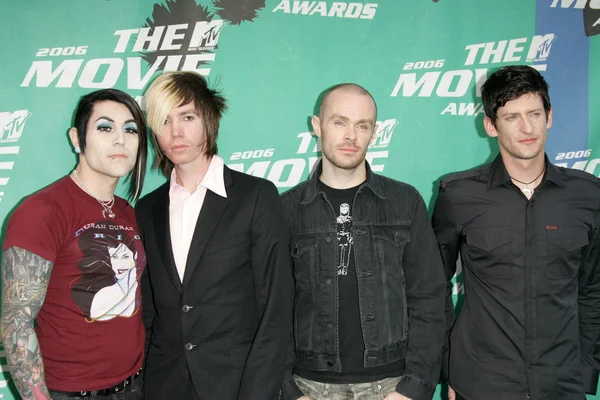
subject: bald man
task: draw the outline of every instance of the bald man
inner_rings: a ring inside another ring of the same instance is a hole
[[[445,277],[442,263],[423,199],[412,186],[373,173],[365,158],[368,147],[376,131],[377,106],[368,91],[356,84],[339,84],[323,92],[318,115],[312,116],[312,125],[322,144],[322,159],[311,179],[284,194],[282,198],[285,216],[291,235],[291,255],[295,280],[295,360],[282,390],[284,399],[300,399],[423,400],[432,398],[438,378],[441,363],[440,354],[444,332],[444,297]]]

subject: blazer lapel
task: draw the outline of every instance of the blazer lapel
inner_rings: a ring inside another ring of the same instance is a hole
[[[170,202],[169,195],[169,184],[167,183],[159,198],[164,201],[159,201],[154,204],[153,211],[155,222],[155,233],[158,249],[161,255],[163,263],[171,280],[178,292],[181,292],[182,286],[180,278],[178,274],[173,254],[170,232],[169,213],[169,206]]]
[[[205,198],[196,224],[187,259],[183,282],[184,288],[189,280],[191,275],[198,264],[203,254],[207,244],[220,220],[230,197],[224,198],[207,189]],[[228,188],[232,183],[230,170],[224,166],[224,179],[225,187]]]

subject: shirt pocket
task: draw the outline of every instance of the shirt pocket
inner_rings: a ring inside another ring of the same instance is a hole
[[[478,228],[471,228],[465,231],[465,242],[466,246],[462,255],[467,266],[478,276],[495,278],[508,279],[516,277],[521,271],[518,265],[513,262],[513,258],[511,250],[512,236],[512,231],[510,227],[480,227]]]
[[[546,273],[548,278],[553,279],[558,279],[573,278],[578,272],[584,248],[589,242],[589,238],[587,230],[581,227],[560,226],[555,229],[550,229],[546,228],[547,250],[547,258]]]
[[[405,246],[410,240],[410,227],[406,225],[394,225],[390,226],[377,226],[373,227],[373,238],[375,246],[377,262],[381,270],[397,278],[403,279],[402,259]]]

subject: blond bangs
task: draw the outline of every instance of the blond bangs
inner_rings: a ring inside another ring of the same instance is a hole
[[[181,104],[184,99],[183,93],[175,86],[174,76],[178,74],[177,72],[166,72],[155,79],[148,89],[144,97],[144,103],[147,115],[147,122],[154,134],[159,135],[170,111]]]

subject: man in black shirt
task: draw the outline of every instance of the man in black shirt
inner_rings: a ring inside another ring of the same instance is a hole
[[[442,181],[433,216],[433,224],[446,270],[447,286],[446,308],[447,326],[442,377],[449,379],[449,400],[585,399],[585,392],[595,393],[600,365],[600,185],[598,178],[584,172],[553,166],[543,152],[548,130],[553,122],[547,84],[536,69],[526,66],[508,66],[491,75],[481,89],[485,113],[484,124],[487,134],[498,139],[500,155],[491,163],[469,171],[452,174]],[[451,282],[460,252],[464,275],[465,303],[455,324]]]
[[[291,367],[282,392],[284,399],[304,399],[419,400],[431,399],[439,376],[444,318],[444,276],[443,267],[423,199],[413,187],[373,173],[365,159],[368,146],[376,130],[376,105],[371,95],[363,88],[354,84],[335,85],[323,94],[318,116],[312,118],[313,129],[321,140],[323,157],[311,179],[283,195],[284,210],[292,238],[290,251],[295,275],[295,348],[290,351],[292,360],[295,349],[294,376]]]

